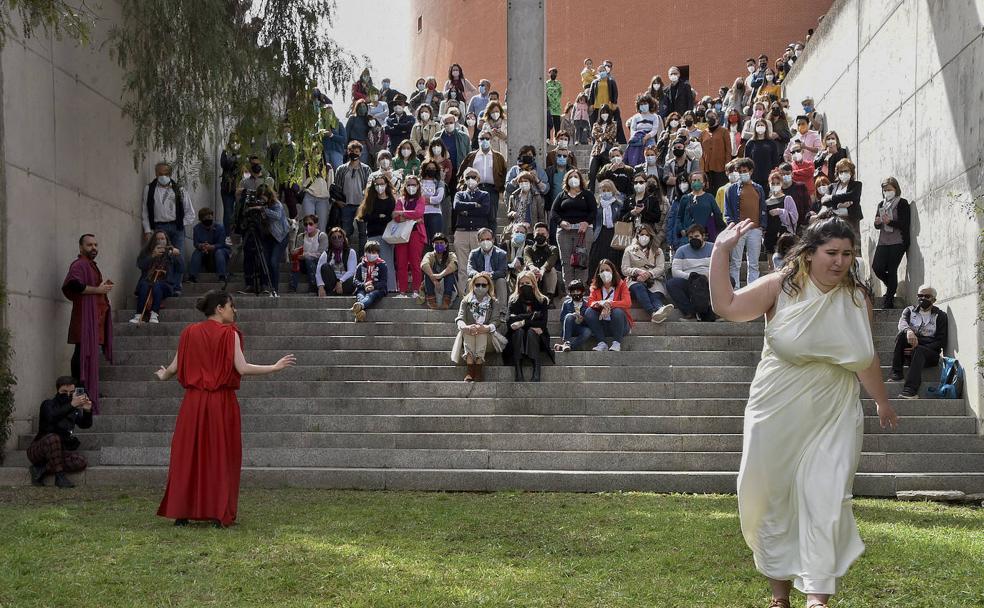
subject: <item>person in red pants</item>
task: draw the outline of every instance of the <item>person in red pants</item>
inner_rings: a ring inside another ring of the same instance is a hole
[[[45,486],[44,477],[52,473],[55,477],[55,485],[61,488],[72,488],[75,484],[66,478],[65,473],[83,471],[87,465],[87,459],[76,451],[81,443],[73,433],[75,427],[88,428],[92,427],[92,402],[84,392],[75,395],[76,380],[69,376],[61,376],[56,381],[56,396],[42,403],[39,414],[39,431],[27,450],[27,456],[31,464],[30,469],[32,484],[38,486]]]
[[[414,291],[420,288],[422,280],[422,272],[420,265],[428,239],[423,219],[427,200],[422,192],[420,179],[414,175],[407,175],[404,179],[399,197],[393,213],[393,219],[397,222],[415,222],[408,243],[394,245],[395,269],[397,287],[400,294],[396,297],[412,297]],[[408,272],[410,277],[410,283],[408,286]]]

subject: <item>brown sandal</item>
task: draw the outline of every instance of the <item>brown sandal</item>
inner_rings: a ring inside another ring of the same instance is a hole
[[[474,377],[476,373],[475,368],[475,364],[469,362],[466,366],[468,371],[464,379],[465,382],[474,382]]]
[[[773,598],[771,602],[767,608],[792,608],[788,599],[783,599]]]
[[[809,608],[829,608],[828,605],[829,604],[817,602],[815,603],[811,604],[807,607]]]

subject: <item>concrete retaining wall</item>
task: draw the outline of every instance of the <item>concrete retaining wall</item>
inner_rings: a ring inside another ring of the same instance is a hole
[[[827,14],[785,86],[794,108],[805,95],[813,95],[819,109],[827,114],[829,128],[836,130],[857,164],[863,189],[863,236],[866,261],[870,261],[877,235],[871,222],[881,194],[879,184],[887,175],[898,178],[905,198],[913,204],[912,245],[901,270],[900,296],[911,303],[920,284],[928,282],[939,290],[939,304],[950,316],[950,348],[968,369],[967,399],[980,420],[983,416],[981,377],[974,368],[984,340],[976,320],[982,295],[974,273],[974,262],[980,259],[981,217],[968,213],[959,203],[982,193],[984,142],[984,0],[838,0]]]
[[[130,146],[131,124],[121,113],[122,71],[106,50],[98,49],[120,16],[118,2],[103,2],[90,48],[83,48],[68,40],[57,41],[41,35],[24,40],[11,35],[2,53],[3,96],[2,100],[4,189],[3,261],[9,297],[4,323],[13,332],[14,370],[18,378],[14,437],[31,425],[41,399],[52,395],[54,378],[70,371],[71,348],[66,342],[70,305],[59,290],[69,264],[77,257],[79,235],[88,232],[96,234],[100,244],[99,265],[104,275],[118,284],[112,298],[114,308],[122,305],[126,293],[133,290],[138,274],[134,259],[141,244],[140,199],[142,187],[152,178],[155,155],[151,154],[139,171],[134,171]],[[209,187],[192,193],[196,209],[203,205],[213,206],[215,196]]]

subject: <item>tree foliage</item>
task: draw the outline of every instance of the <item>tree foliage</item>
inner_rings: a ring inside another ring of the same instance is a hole
[[[124,71],[124,112],[133,122],[134,163],[139,164],[150,150],[161,150],[174,159],[177,173],[196,176],[214,164],[212,143],[225,143],[227,133],[235,127],[246,152],[259,152],[288,128],[296,144],[306,150],[314,142],[319,116],[310,94],[317,84],[324,90],[342,90],[359,64],[368,64],[368,58],[357,58],[330,39],[329,32],[336,6],[333,0],[122,0],[123,20],[110,32],[110,50]]]
[[[7,36],[20,34],[27,38],[32,36],[39,29],[60,39],[65,35],[84,43],[88,41],[95,17],[84,0],[70,4],[65,0],[0,0],[0,48],[6,43]],[[14,22],[14,15],[19,19],[19,29]]]

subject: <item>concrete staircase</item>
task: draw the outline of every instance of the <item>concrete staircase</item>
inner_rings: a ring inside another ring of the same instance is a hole
[[[644,490],[664,492],[734,492],[740,458],[742,415],[750,381],[761,353],[763,323],[695,323],[673,318],[660,326],[650,323],[640,309],[632,312],[638,321],[622,353],[571,352],[557,354],[557,366],[544,366],[542,383],[513,383],[511,368],[489,365],[484,384],[463,383],[464,369],[450,365],[454,311],[428,311],[408,299],[385,298],[361,325],[351,322],[351,298],[285,294],[281,299],[240,295],[236,302],[249,360],[269,364],[288,351],[297,354],[299,366],[275,376],[245,379],[239,394],[243,417],[244,485],[380,489],[479,490],[517,489],[571,491]],[[166,478],[169,442],[183,391],[177,382],[152,382],[152,371],[172,358],[181,328],[202,318],[193,307],[197,295],[218,284],[186,285],[184,297],[167,300],[160,325],[129,325],[133,301],[116,313],[116,365],[102,367],[103,412],[90,430],[79,432],[91,467],[75,481],[93,485],[161,486]],[[866,435],[855,491],[860,495],[891,496],[902,490],[955,490],[984,493],[984,443],[963,401],[920,399],[894,402],[904,420],[897,433],[880,430],[872,401],[864,399]],[[0,484],[27,484],[25,449],[32,437],[24,435],[0,472]],[[899,311],[876,311],[876,342],[884,364],[889,361]],[[551,333],[559,337],[559,309],[551,312]],[[902,386],[890,382],[889,395],[898,395]]]

